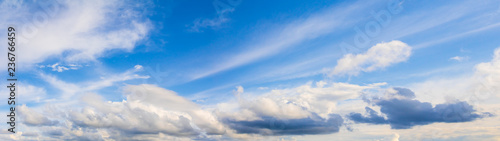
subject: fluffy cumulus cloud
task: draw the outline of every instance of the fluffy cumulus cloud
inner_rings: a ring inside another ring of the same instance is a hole
[[[156,134],[161,133],[178,136],[194,136],[204,134],[211,135],[224,133],[224,128],[210,112],[202,110],[198,105],[182,97],[178,96],[175,92],[157,87],[152,85],[141,85],[133,86],[131,85],[124,89],[127,96],[127,101],[117,102],[112,102],[108,103],[103,101],[99,95],[89,94],[82,99],[90,106],[84,108],[80,111],[74,111],[69,113],[70,118],[75,124],[83,127],[106,128],[116,129],[124,132],[128,134],[145,134],[143,133]]]
[[[355,76],[362,72],[369,72],[384,68],[397,63],[403,62],[407,60],[411,54],[411,47],[404,43],[400,41],[395,40],[390,42],[382,43],[377,44],[369,49],[366,53],[360,54],[347,54],[337,61],[337,66],[328,74],[329,76],[340,75],[351,75]]]
[[[367,99],[368,102],[380,107],[381,113],[385,114],[385,117],[367,106],[366,109],[366,116],[364,116],[359,113],[349,113],[348,118],[358,123],[385,124],[390,124],[392,129],[407,129],[417,125],[425,125],[437,122],[445,122],[449,123],[456,122],[469,122],[483,117],[492,116],[490,113],[478,113],[469,103],[462,101],[457,101],[448,103],[433,105],[428,102],[423,102],[414,99],[415,97],[414,93],[410,90],[405,88],[393,88],[388,91],[387,97],[381,98]]]
[[[248,97],[238,94],[238,102],[232,105],[227,103],[219,104],[218,113],[219,118],[230,127],[239,133],[243,133],[267,135],[293,135],[316,134],[325,134],[338,132],[344,121],[340,115],[335,113],[337,102],[358,97],[366,90],[375,89],[384,84],[383,83],[364,86],[342,83],[334,83],[328,84],[324,82],[314,86],[309,84],[290,89],[273,90],[266,94],[256,97]],[[232,109],[224,109],[229,106],[236,107]]]
[[[490,97],[491,96],[495,96],[500,99],[500,94],[496,93],[500,91],[500,48],[496,48],[498,49],[495,49],[493,59],[489,62],[487,62],[481,63],[475,66],[476,71],[474,75],[476,75],[472,79],[473,82],[477,82],[476,91],[475,89],[476,95],[478,98],[483,99]]]
[[[191,101],[177,95],[175,92],[154,86],[155,85],[129,85],[124,88],[125,100],[118,102],[105,101],[103,97],[97,94],[89,93],[81,98],[83,107],[79,108],[77,107],[45,109],[45,115],[29,108],[24,105],[19,107],[24,123],[32,129],[39,129],[40,134],[44,134],[56,139],[80,139],[103,140],[112,139],[116,140],[129,139],[148,139],[147,135],[152,135],[170,137],[177,137],[202,138],[219,135],[226,134],[226,127],[216,118],[212,112],[203,109],[199,106]],[[46,118],[51,114],[53,119]]]
[[[473,121],[491,114],[485,113],[478,113],[469,103],[460,101],[435,105],[415,100],[416,94],[409,89],[396,87],[385,90],[385,96],[372,98],[365,95],[381,91],[385,83],[378,83],[366,85],[358,85],[343,83],[329,83],[321,81],[315,84],[311,83],[294,88],[284,89],[274,89],[267,93],[258,96],[246,94],[242,86],[238,86],[234,91],[236,99],[210,108],[204,108],[181,96],[172,91],[152,85],[128,85],[123,88],[124,100],[120,101],[106,101],[101,95],[93,93],[87,93],[80,99],[81,103],[76,107],[47,106],[43,109],[34,110],[24,105],[20,107],[22,126],[28,126],[31,131],[18,134],[25,138],[79,140],[121,140],[125,139],[144,140],[184,140],[201,139],[205,140],[230,138],[241,139],[263,135],[271,136],[294,135],[312,135],[338,133],[345,124],[347,119],[359,123],[388,124],[394,129],[406,129],[418,125],[424,125],[439,122],[448,123]],[[380,114],[375,108],[365,107],[366,114],[353,112],[342,117],[343,113],[339,113],[339,102],[353,100],[362,97],[371,105],[380,107]]]
[[[58,121],[48,119],[48,118],[44,116],[40,113],[34,110],[29,108],[25,105],[23,105],[18,107],[17,108],[17,109],[24,120],[22,121],[26,124],[32,126],[49,126],[58,124]]]
[[[19,107],[20,126],[31,131],[21,131],[6,139],[77,140],[185,140],[200,139],[204,140],[217,139],[253,139],[265,137],[296,135],[307,135],[330,134],[340,132],[349,122],[388,125],[393,129],[409,129],[415,126],[435,124],[442,124],[462,122],[468,123],[491,119],[490,110],[482,110],[465,101],[453,101],[440,104],[434,104],[415,99],[421,96],[409,89],[398,87],[386,89],[384,83],[378,83],[362,85],[321,81],[287,89],[271,89],[266,93],[258,95],[246,93],[243,87],[239,86],[233,91],[236,99],[217,104],[213,106],[203,107],[183,97],[172,91],[152,85],[127,85],[123,87],[124,100],[120,101],[106,101],[104,97],[93,92],[107,86],[126,80],[140,78],[148,78],[134,75],[143,68],[138,65],[129,71],[110,77],[109,81],[99,81],[80,87],[74,84],[66,83],[49,76],[43,76],[46,81],[55,86],[62,86],[64,94],[82,90],[83,94],[75,94],[70,97],[82,97],[75,106],[48,104],[42,109],[38,107],[29,108],[26,104]],[[500,51],[496,49],[494,61],[477,64],[475,76],[480,76],[482,84],[491,88],[497,83],[497,70]],[[406,134],[399,133],[394,135],[395,140]],[[98,83],[99,87],[91,84]],[[363,107],[366,113],[362,113]]]
[[[363,93],[374,89],[378,89],[385,83],[379,83],[362,86],[344,83],[330,83],[322,82],[315,85],[311,83],[290,89],[276,89],[259,96],[246,95],[243,87],[239,86],[234,92],[237,100],[225,103],[221,103],[215,108],[205,108],[183,97],[172,91],[152,85],[128,85],[123,88],[123,94],[125,98],[121,101],[106,101],[101,95],[89,92],[81,96],[76,106],[47,105],[43,108],[32,109],[24,105],[20,107],[22,126],[29,127],[30,132],[23,132],[19,135],[25,138],[77,140],[120,140],[127,139],[148,140],[205,139],[223,139],[228,137],[238,139],[247,139],[264,135],[272,136],[291,135],[327,134],[339,132],[344,124],[344,120],[340,114],[336,114],[336,108],[337,102],[358,97]]]
[[[51,57],[61,58],[65,61],[73,62],[84,61],[91,61],[102,55],[106,51],[116,49],[128,51],[132,50],[139,41],[145,38],[150,29],[148,20],[141,17],[139,12],[135,10],[139,4],[128,4],[123,1],[109,0],[111,1],[97,1],[93,0],[77,1],[71,1],[60,0],[56,1],[49,1],[38,4],[27,1],[2,1],[0,5],[2,13],[9,13],[1,18],[2,25],[11,25],[17,28],[17,38],[19,54],[23,54],[23,58],[19,62],[28,64],[39,63]]]

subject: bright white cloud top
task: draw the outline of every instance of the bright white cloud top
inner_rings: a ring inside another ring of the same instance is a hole
[[[377,44],[369,49],[366,53],[353,55],[354,54],[347,54],[342,58],[337,61],[337,66],[329,74],[330,76],[337,75],[352,75],[356,76],[361,72],[369,72],[374,71],[378,69],[382,69],[391,65],[405,61],[410,57],[411,53],[411,47],[404,43],[400,41],[392,41],[390,42]]]
[[[8,124],[1,124],[0,140],[333,140],[500,140],[500,50],[500,1],[427,2],[390,0],[386,1],[337,1],[333,0],[303,1],[286,0],[272,1],[221,0],[205,1],[133,1],[57,0],[44,2],[15,0],[0,1],[0,11],[5,14],[0,18],[2,32],[9,26],[16,27],[18,47],[16,51],[17,61],[16,133],[7,132]],[[0,110],[8,115],[10,106],[5,101]],[[11,90],[3,88],[0,92],[7,94]],[[8,49],[0,52],[7,55]],[[0,37],[6,39],[6,35],[2,33]],[[9,60],[3,59],[4,66]],[[5,66],[3,74],[8,74]]]

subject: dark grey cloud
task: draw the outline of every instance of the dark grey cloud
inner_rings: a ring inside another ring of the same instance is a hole
[[[44,133],[51,136],[60,136],[64,135],[62,131],[58,130],[48,130],[50,131],[45,131]]]
[[[316,115],[307,118],[297,119],[279,119],[272,117],[262,117],[262,120],[248,121],[237,121],[227,120],[224,122],[239,133],[259,134],[264,135],[294,135],[317,134],[325,134],[334,133],[339,131],[340,126],[342,126],[344,121],[340,115],[336,114],[330,114],[328,119],[324,119]]]
[[[392,99],[390,100],[383,100],[376,103],[377,105],[381,107],[381,112],[387,115],[388,121],[393,129],[407,129],[412,127],[416,125],[424,125],[429,124],[435,122],[463,122],[472,121],[478,118],[481,118],[481,115],[475,113],[473,107],[466,102],[460,102],[445,104],[439,104],[434,107],[432,107],[431,103],[425,102],[421,102],[417,100],[397,99]]]
[[[409,89],[405,88],[397,87],[392,88],[398,92],[396,93],[407,98],[411,98],[409,99],[415,98],[415,96],[414,92]]]
[[[359,113],[350,113],[347,117],[357,123],[386,124],[390,124],[392,129],[407,129],[417,125],[425,125],[437,122],[445,122],[449,123],[456,122],[465,122],[472,121],[479,118],[490,116],[493,116],[489,113],[477,113],[471,105],[464,101],[460,101],[452,103],[438,104],[433,107],[430,102],[421,102],[413,99],[415,94],[411,90],[404,88],[393,88],[397,90],[399,95],[406,97],[406,99],[390,98],[392,99],[377,99],[371,100],[372,104],[379,106],[382,113],[386,115],[387,118],[382,117],[375,111],[367,107],[366,108],[367,114],[365,117]]]
[[[382,116],[380,116],[377,112],[372,109],[368,107],[365,107],[365,109],[368,114],[367,116],[363,116],[362,114],[358,113],[350,113],[347,117],[350,119],[359,123],[364,123],[381,124],[386,124],[388,123],[386,119]]]

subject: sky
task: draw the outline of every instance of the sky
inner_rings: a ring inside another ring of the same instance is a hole
[[[8,132],[9,124],[1,124],[0,140],[282,140],[375,140],[379,141],[420,140],[500,140],[500,34],[500,2],[495,0],[426,1],[404,0],[350,1],[326,0],[301,1],[295,0],[264,1],[260,0],[146,0],[142,1],[124,0],[59,0],[37,1],[1,0],[0,5],[0,29],[6,33],[9,27],[16,28],[16,74],[18,78],[16,96],[16,133]],[[4,80],[0,84],[8,86],[7,59],[0,59]],[[0,102],[0,112],[10,114],[8,102]],[[6,100],[10,91],[4,87],[1,91]],[[3,48],[0,53],[7,54],[8,50]],[[0,38],[8,38],[6,34],[0,34]],[[9,121],[4,115],[1,120]]]

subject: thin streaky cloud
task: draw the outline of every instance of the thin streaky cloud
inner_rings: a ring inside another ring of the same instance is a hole
[[[247,49],[246,51],[238,53],[229,57],[228,61],[222,62],[217,62],[214,67],[207,70],[202,71],[202,73],[197,73],[191,76],[191,81],[209,76],[217,73],[223,71],[247,64],[255,61],[278,53],[283,50],[291,47],[304,41],[313,39],[329,33],[334,32],[335,28],[340,25],[340,21],[345,18],[355,10],[360,7],[358,4],[353,4],[339,10],[333,8],[325,10],[317,14],[312,15],[305,19],[294,21],[283,26],[285,28],[275,29],[276,31],[267,34],[271,34],[270,38],[263,38],[263,40],[258,42],[245,45]]]

